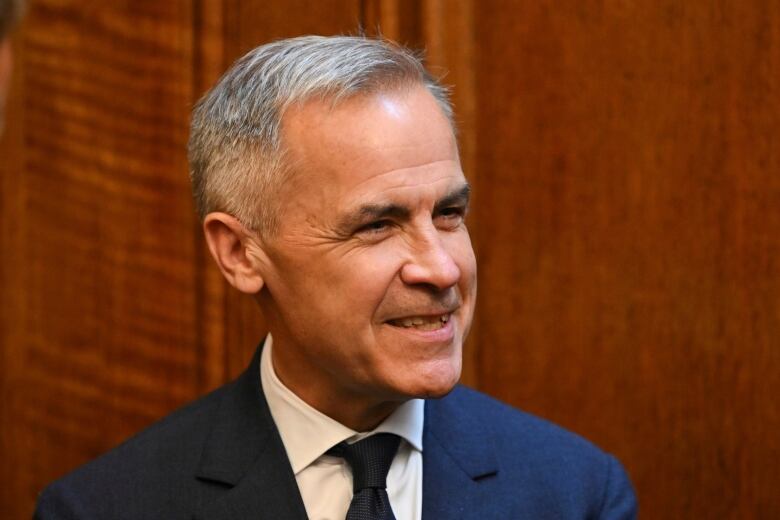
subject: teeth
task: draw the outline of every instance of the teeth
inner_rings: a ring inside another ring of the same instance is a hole
[[[446,314],[438,317],[429,317],[417,316],[399,319],[392,322],[395,325],[407,328],[413,328],[426,331],[432,330],[436,330],[443,327],[450,319],[450,314]]]

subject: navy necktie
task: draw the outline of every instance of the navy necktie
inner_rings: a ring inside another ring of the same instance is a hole
[[[388,433],[379,433],[352,444],[343,442],[330,449],[327,453],[331,455],[343,458],[351,466],[353,475],[353,497],[346,516],[346,520],[395,520],[390,504],[386,488],[386,478],[393,459],[398,449],[400,438],[396,435]]]

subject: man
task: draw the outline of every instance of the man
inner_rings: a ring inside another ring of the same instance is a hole
[[[236,381],[168,417],[106,455],[50,486],[40,498],[37,518],[218,519],[267,519],[632,518],[635,514],[633,491],[618,461],[578,437],[458,385],[462,345],[471,324],[476,292],[476,265],[465,222],[470,188],[461,170],[447,94],[410,53],[387,42],[353,37],[302,37],[261,46],[240,59],[194,109],[189,153],[194,192],[210,251],[226,279],[239,290],[256,297],[271,331],[245,373]]]
[[[10,32],[16,23],[23,7],[21,0],[0,0],[0,136],[3,130],[6,99],[10,85],[11,72],[12,68],[12,51],[10,37]]]

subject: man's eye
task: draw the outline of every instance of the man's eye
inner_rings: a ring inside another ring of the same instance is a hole
[[[378,221],[371,222],[362,226],[358,229],[358,233],[378,233],[386,230],[393,224],[387,220],[380,220]]]
[[[437,216],[437,219],[444,222],[448,225],[459,225],[463,220],[465,216],[465,208],[461,207],[451,207],[442,209]]]

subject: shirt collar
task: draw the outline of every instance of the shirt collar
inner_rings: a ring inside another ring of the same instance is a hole
[[[371,432],[358,433],[317,410],[306,403],[290,390],[278,378],[272,365],[272,338],[269,333],[265,341],[261,355],[260,369],[262,390],[268,403],[271,414],[278,429],[293,470],[296,475],[315,461],[333,446],[343,441],[353,442],[379,432],[392,433],[398,435],[418,451],[422,451],[422,441],[424,414],[424,401],[420,399],[412,399],[402,404]]]

